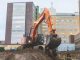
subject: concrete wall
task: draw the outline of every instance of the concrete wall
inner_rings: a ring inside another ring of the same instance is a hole
[[[13,8],[13,4],[12,3],[8,3],[7,12],[7,16],[6,25],[6,29],[5,40],[5,44],[11,44],[11,35],[12,23],[12,16]]]
[[[22,45],[18,45],[14,44],[12,45],[0,45],[0,47],[4,47],[5,50],[16,49],[20,46]]]

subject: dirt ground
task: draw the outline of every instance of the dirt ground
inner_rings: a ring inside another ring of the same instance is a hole
[[[52,59],[43,52],[39,50],[33,49],[25,49],[27,50],[17,51],[12,51],[14,52],[10,51],[2,52],[0,54],[0,60],[50,60]]]

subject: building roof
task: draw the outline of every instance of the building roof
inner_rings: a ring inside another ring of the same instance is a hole
[[[7,2],[10,3],[32,3],[33,5],[33,2]]]
[[[56,13],[57,16],[75,16],[75,14],[73,13]]]

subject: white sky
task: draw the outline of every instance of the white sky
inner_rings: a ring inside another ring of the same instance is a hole
[[[56,10],[56,12],[63,13],[71,13],[78,12],[78,8],[79,10],[78,5],[78,1],[80,0],[0,0],[0,40],[4,40],[5,38],[5,27],[6,23],[5,25],[6,21],[6,12],[7,6],[7,2],[22,2],[33,1],[35,5],[37,5],[41,7],[42,8],[47,7],[51,7],[51,2],[53,2],[53,8],[57,9]]]

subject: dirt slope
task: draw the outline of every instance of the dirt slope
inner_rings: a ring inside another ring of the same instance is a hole
[[[39,50],[33,49],[24,49],[26,50],[18,51],[11,52],[9,51],[0,53],[0,60],[50,60],[52,59],[43,52]]]

